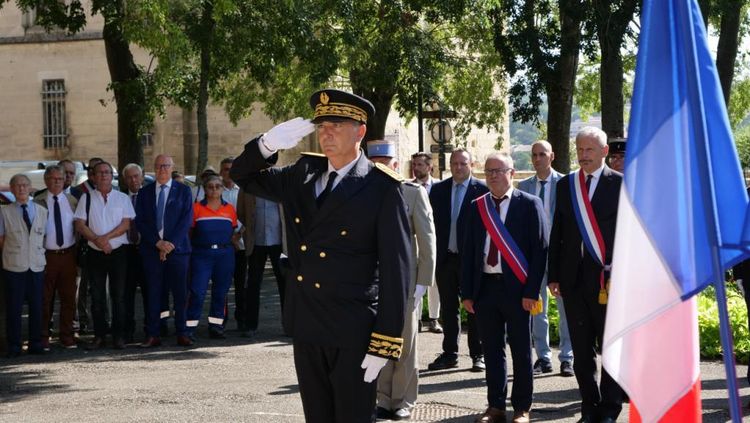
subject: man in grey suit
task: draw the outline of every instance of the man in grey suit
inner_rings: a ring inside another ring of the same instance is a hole
[[[548,241],[556,204],[556,185],[559,179],[563,176],[550,166],[555,157],[549,142],[541,140],[532,144],[532,162],[536,172],[534,176],[519,182],[518,189],[536,196],[542,199],[546,217],[546,227],[545,234]],[[542,312],[532,317],[532,336],[537,356],[533,369],[535,374],[549,373],[553,371],[549,341],[547,277],[546,273],[542,283],[541,294],[544,307]],[[560,348],[558,358],[561,362],[560,371],[562,376],[571,377],[575,375],[572,366],[573,353],[562,298],[558,297]]]
[[[436,254],[436,241],[432,210],[426,190],[416,183],[403,182],[403,194],[410,226],[411,253],[410,278],[407,303],[402,334],[404,342],[400,361],[389,361],[380,373],[377,388],[377,419],[406,420],[411,417],[411,409],[415,406],[418,388],[417,353],[417,335],[418,321],[421,314],[421,300],[429,286],[433,285]],[[384,165],[397,172],[396,147],[392,141],[368,141],[368,155],[373,162]]]

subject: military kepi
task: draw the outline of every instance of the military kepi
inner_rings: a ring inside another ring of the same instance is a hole
[[[626,139],[622,138],[612,138],[608,144],[609,146],[609,154],[618,153],[626,153]]]
[[[391,141],[380,140],[367,141],[367,156],[372,158],[373,157],[383,157],[396,158],[396,147],[395,143]]]
[[[314,111],[314,116],[312,123],[316,124],[325,121],[334,121],[353,120],[362,123],[366,123],[369,117],[375,115],[375,108],[369,101],[361,97],[351,93],[334,89],[324,89],[313,94],[310,99],[310,104]]]

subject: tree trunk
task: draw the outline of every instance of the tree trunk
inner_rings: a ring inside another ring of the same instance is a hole
[[[736,58],[738,51],[740,23],[741,23],[741,11],[745,1],[736,0],[727,2],[722,11],[719,39],[717,49],[716,64],[717,70],[723,93],[726,106],[729,107],[731,88],[733,80]]]
[[[202,22],[204,38],[201,44],[199,92],[198,98],[197,111],[198,141],[198,173],[208,165],[208,139],[209,137],[207,119],[207,106],[209,97],[208,88],[208,83],[210,75],[211,63],[211,46],[215,24],[212,16],[213,10],[213,2],[209,0],[205,0],[203,3]]]
[[[576,77],[580,44],[581,19],[575,10],[583,6],[576,2],[570,2],[560,0],[561,44],[560,55],[552,76],[545,81],[548,101],[548,111],[547,124],[548,140],[552,146],[555,154],[554,168],[563,173],[569,172],[571,163],[570,152],[570,128],[574,88]]]
[[[698,0],[699,7],[703,18],[704,27],[708,30],[708,20],[712,10],[712,0]]]
[[[634,15],[638,4],[637,0],[621,1],[618,8],[613,7],[613,0],[596,0],[595,5],[595,12],[596,26],[601,55],[600,72],[600,92],[602,119],[602,128],[608,137],[624,137],[624,102],[623,89],[624,81],[623,77],[624,71],[621,49],[626,31]]]
[[[141,131],[151,122],[143,122],[143,114],[141,109],[146,103],[146,92],[144,87],[140,82],[141,72],[134,62],[128,41],[124,38],[120,22],[123,11],[123,3],[118,0],[116,8],[118,16],[111,16],[105,15],[103,33],[107,61],[117,108],[117,161],[117,165],[120,169],[129,163],[137,163],[143,165],[144,159],[142,146],[140,140]],[[102,13],[113,10],[104,8]]]

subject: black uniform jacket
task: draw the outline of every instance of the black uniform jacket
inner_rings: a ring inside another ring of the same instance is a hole
[[[270,167],[277,159],[277,154],[265,159],[259,151],[257,138],[247,144],[243,153],[235,159],[231,171],[231,178],[247,192],[283,204],[290,269],[287,269],[284,327],[296,340],[324,346],[362,348],[369,344],[368,353],[396,360],[400,355],[402,342],[401,335],[409,276],[410,247],[408,218],[399,181],[385,171],[378,170],[362,153],[353,168],[344,176],[319,209],[316,204],[315,182],[327,171],[328,161],[324,156],[305,154],[295,163],[284,168]]]

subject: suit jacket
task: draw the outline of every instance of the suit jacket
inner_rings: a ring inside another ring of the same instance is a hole
[[[574,213],[570,189],[571,178],[577,174],[573,173],[562,177],[556,186],[557,196],[557,201],[550,238],[548,268],[549,273],[548,282],[559,282],[563,291],[567,287],[571,287],[577,283],[579,266],[587,266],[593,270],[598,271],[602,269],[584,246],[583,257],[581,253],[582,237]],[[606,264],[611,263],[622,174],[605,166],[600,179],[596,186],[591,202],[592,207],[604,240]]]
[[[323,346],[360,348],[369,344],[369,352],[392,359],[399,357],[410,261],[409,246],[409,225],[400,182],[374,166],[362,152],[354,166],[331,192],[319,210],[316,204],[315,183],[327,171],[328,161],[324,156],[305,154],[295,163],[284,168],[270,167],[277,159],[277,153],[266,159],[260,153],[256,139],[249,142],[241,155],[234,160],[231,172],[231,178],[247,192],[283,204],[289,262],[284,314],[284,327],[297,340]]]
[[[450,232],[451,214],[451,198],[453,187],[453,178],[448,178],[433,185],[429,195],[433,211],[437,238],[437,259],[436,263],[439,267],[447,257]],[[460,250],[464,234],[464,230],[466,226],[464,222],[470,205],[473,200],[489,191],[484,182],[471,176],[469,179],[467,190],[460,208],[456,226],[457,244]]]
[[[190,254],[192,250],[189,235],[189,230],[192,224],[193,216],[193,206],[190,188],[183,184],[173,180],[165,205],[165,211],[163,240],[171,242],[175,246],[175,250],[170,254]],[[156,253],[156,243],[161,239],[156,226],[156,189],[157,183],[151,183],[139,189],[136,205],[136,212],[135,223],[141,237],[140,246],[140,253]]]
[[[557,182],[564,176],[552,168],[548,181],[551,185],[550,190],[550,195],[547,200],[550,205],[550,217],[553,217],[555,212],[557,195],[556,194],[556,188]],[[536,175],[535,175],[518,182],[518,189],[532,195],[536,196],[536,186],[538,179]],[[549,232],[551,229],[551,225],[547,224],[547,219],[544,220],[547,225],[547,236],[549,236]]]
[[[504,224],[513,239],[520,249],[528,264],[528,273],[526,283],[522,284],[504,259],[500,260],[504,279],[509,290],[508,295],[518,295],[518,305],[521,306],[520,298],[538,299],[541,285],[545,272],[548,245],[545,233],[545,214],[540,198],[516,189],[512,191]],[[485,257],[484,250],[487,233],[480,215],[476,200],[473,201],[467,214],[466,233],[461,251],[462,265],[461,291],[463,299],[476,299],[480,291]]]
[[[422,186],[406,181],[403,186],[403,192],[411,230],[411,248],[412,258],[410,270],[409,298],[413,297],[414,292],[417,284],[427,286],[432,286],[435,270],[436,244],[435,229],[432,214],[432,210],[426,190]]]

